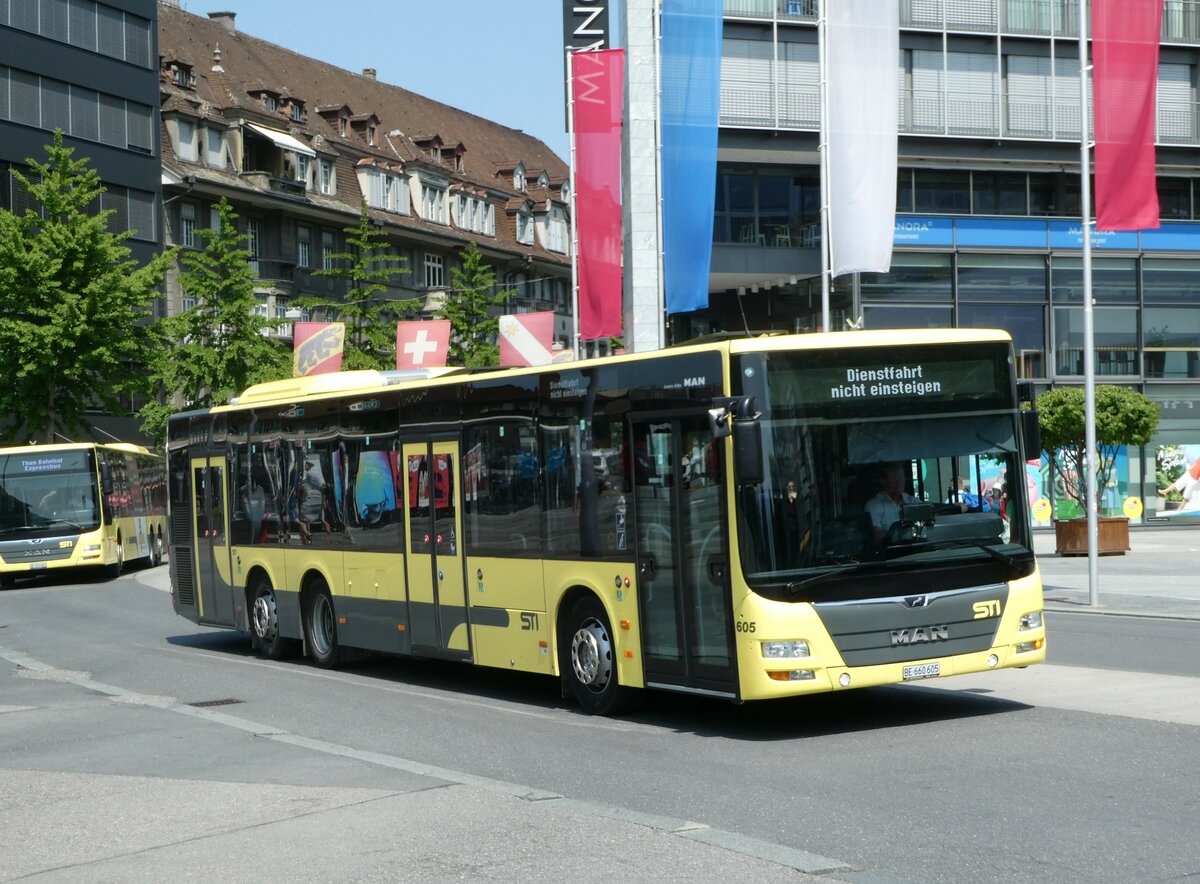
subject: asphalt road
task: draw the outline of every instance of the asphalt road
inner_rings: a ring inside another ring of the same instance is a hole
[[[1161,881],[1200,875],[1196,826],[1200,712],[1200,622],[1050,613],[1050,662],[1047,666],[777,703],[737,705],[657,694],[639,711],[619,720],[590,718],[561,698],[551,679],[445,664],[374,658],[337,672],[256,658],[245,636],[206,630],[173,615],[159,568],[107,582],[36,585],[0,594],[0,878],[56,881],[191,880],[435,881],[581,877],[638,881],[801,880],[872,882],[1045,881]]]

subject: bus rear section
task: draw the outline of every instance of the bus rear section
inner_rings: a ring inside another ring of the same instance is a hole
[[[1046,654],[1041,579],[1034,559],[1028,511],[1030,489],[1035,488],[1040,451],[1027,458],[1023,440],[1031,425],[1018,409],[1008,341],[999,339],[857,348],[852,346],[803,351],[746,353],[733,359],[735,392],[755,402],[755,435],[747,434],[760,475],[736,483],[736,538],[741,580],[733,599],[743,700],[898,683],[1042,663]]]
[[[0,583],[10,587],[18,578],[67,569],[104,569],[111,574],[118,574],[127,560],[143,558],[157,564],[162,554],[165,517],[165,465],[150,453],[133,445],[64,444],[0,449]]]

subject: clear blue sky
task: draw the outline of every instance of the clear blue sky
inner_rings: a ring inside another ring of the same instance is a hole
[[[184,10],[202,16],[214,11],[233,10],[239,31],[355,72],[373,66],[379,79],[536,136],[568,163],[570,146],[565,132],[564,61],[562,50],[562,0],[339,0],[335,2],[308,0],[180,0]]]

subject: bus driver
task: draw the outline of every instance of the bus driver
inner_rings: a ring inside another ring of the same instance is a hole
[[[883,541],[891,525],[900,520],[900,506],[921,502],[905,490],[905,470],[901,463],[887,463],[880,466],[877,475],[881,490],[865,504],[865,510],[870,518],[876,543]]]

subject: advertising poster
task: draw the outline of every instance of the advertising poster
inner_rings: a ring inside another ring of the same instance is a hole
[[[1200,444],[1158,446],[1156,453],[1156,483],[1159,498],[1158,517],[1200,517]]]

